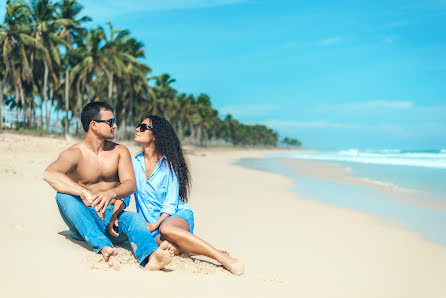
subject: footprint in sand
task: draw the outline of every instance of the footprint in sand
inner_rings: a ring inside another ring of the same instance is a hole
[[[122,265],[127,265],[137,267],[139,267],[139,263],[136,259],[131,252],[123,248],[115,247],[117,254],[116,256],[111,256],[108,262],[105,261],[101,254],[89,253],[83,258],[83,262],[91,269],[95,269],[107,271],[119,271]]]
[[[269,275],[267,274],[261,274],[257,277],[257,281],[258,280],[268,283],[280,284],[284,284],[285,282],[276,276],[273,275],[268,277],[264,275]]]
[[[11,224],[10,226],[13,230],[18,231],[23,231],[24,229],[24,225],[22,224]]]
[[[5,175],[9,176],[18,174],[17,173],[16,170],[9,168],[5,168],[7,169],[1,169],[0,172],[1,175]]]
[[[83,262],[88,268],[106,271],[119,271],[124,266],[128,266],[136,268],[139,268],[139,263],[131,251],[125,249],[120,247],[115,247],[118,254],[115,256],[110,257],[109,261],[105,262],[101,254],[97,254],[90,252],[83,258]],[[174,257],[173,261],[164,268],[168,270],[179,271],[185,271],[197,274],[213,274],[217,272],[227,272],[223,267],[223,266],[217,263],[215,265],[213,262],[196,258],[183,253],[183,254]]]
[[[222,265],[218,265],[213,263],[209,261],[201,260],[195,257],[192,258],[188,255],[183,253],[178,256],[174,257],[173,261],[165,268],[171,270],[186,271],[191,272],[195,274],[212,274],[218,271],[223,271],[221,272],[227,271],[223,269]]]

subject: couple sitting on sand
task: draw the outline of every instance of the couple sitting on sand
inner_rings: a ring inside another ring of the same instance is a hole
[[[194,222],[193,212],[187,203],[190,185],[190,174],[177,136],[168,121],[157,116],[149,115],[137,126],[134,141],[141,144],[143,152],[132,158],[126,146],[109,141],[114,138],[114,132],[117,127],[112,108],[105,102],[94,102],[86,105],[82,110],[81,119],[86,136],[83,141],[68,148],[45,170],[44,179],[57,191],[56,200],[61,216],[69,228],[71,237],[77,240],[85,240],[96,252],[100,252],[106,261],[116,254],[112,243],[119,243],[129,240],[135,256],[142,266],[150,270],[159,270],[171,262],[174,255],[184,252],[194,255],[203,255],[215,259],[233,274],[241,275],[244,269],[241,262],[229,256],[226,251],[217,249],[193,234]],[[137,213],[123,210],[128,206],[132,192],[135,197]]]

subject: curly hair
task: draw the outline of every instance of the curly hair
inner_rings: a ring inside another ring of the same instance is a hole
[[[187,203],[191,184],[191,178],[188,165],[184,157],[180,142],[180,141],[170,123],[165,119],[155,115],[147,115],[145,119],[149,118],[152,123],[152,132],[155,138],[155,148],[157,152],[166,156],[170,170],[176,174],[179,184],[179,197],[183,202]]]

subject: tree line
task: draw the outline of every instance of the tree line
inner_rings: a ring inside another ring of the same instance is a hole
[[[0,28],[0,129],[5,123],[2,110],[4,105],[15,112],[15,126],[52,131],[51,118],[61,123],[62,133],[81,135],[80,114],[83,105],[93,101],[106,101],[113,107],[119,124],[118,133],[119,138],[132,138],[136,124],[148,113],[159,115],[169,120],[183,141],[198,145],[204,145],[217,142],[252,146],[259,145],[276,146],[278,142],[278,133],[263,125],[248,125],[240,123],[230,115],[220,118],[217,110],[212,107],[210,96],[202,93],[197,96],[177,91],[172,85],[176,80],[166,73],[156,76],[150,76],[151,68],[141,61],[146,56],[142,42],[132,37],[129,31],[116,28],[109,21],[105,27],[86,28],[85,25],[93,19],[82,14],[83,6],[75,0],[63,0],[54,2],[50,0],[7,0],[4,20]]]

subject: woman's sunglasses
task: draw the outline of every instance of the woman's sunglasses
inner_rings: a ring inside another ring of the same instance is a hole
[[[153,128],[152,127],[144,123],[139,123],[141,124],[138,124],[136,128],[138,129],[139,127],[140,132],[145,132],[147,130],[151,130],[152,132]]]
[[[92,120],[99,123],[103,122],[107,123],[110,127],[114,127],[113,126],[116,122],[116,118],[110,118],[112,119],[102,120]]]

